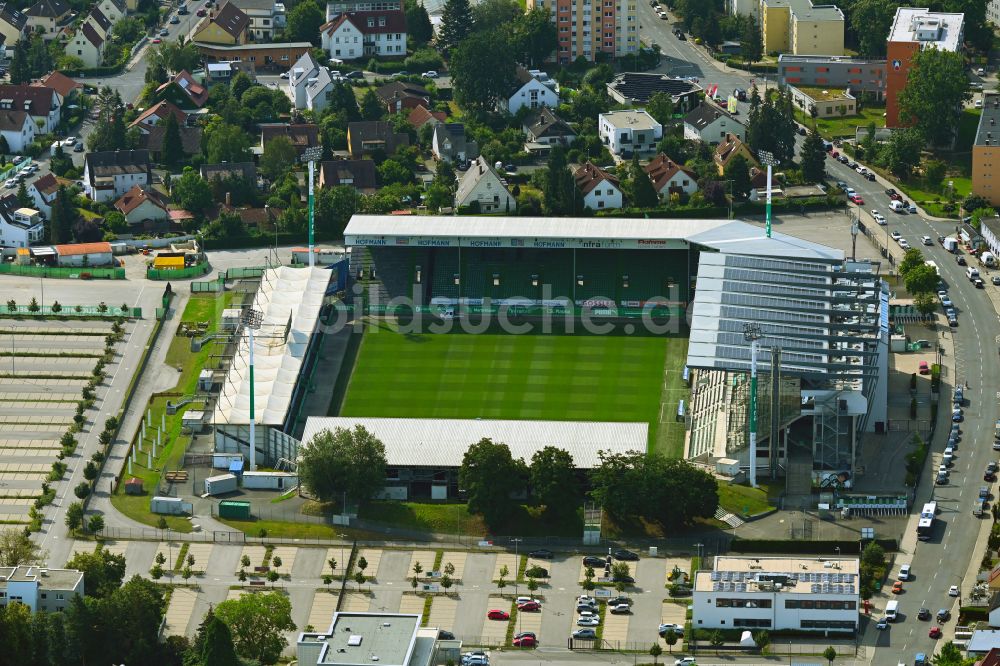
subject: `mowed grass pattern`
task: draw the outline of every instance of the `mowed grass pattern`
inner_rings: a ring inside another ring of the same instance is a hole
[[[340,415],[349,416],[617,421],[646,421],[655,429],[658,417],[667,348],[677,342],[667,338],[575,335],[442,334],[403,335],[383,327],[366,332]]]

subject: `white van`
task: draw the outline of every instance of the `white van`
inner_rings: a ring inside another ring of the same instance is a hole
[[[967,267],[966,274],[968,279],[973,280],[971,279],[979,278],[980,276],[978,269],[974,267]]]
[[[887,603],[885,611],[885,615],[886,619],[890,622],[895,622],[897,618],[898,614],[898,607],[899,603],[898,600],[892,600]]]
[[[897,200],[894,200],[889,203],[891,211],[898,213],[905,213],[906,209],[901,202]]]

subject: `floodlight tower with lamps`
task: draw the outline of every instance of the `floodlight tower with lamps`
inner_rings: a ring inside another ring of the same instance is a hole
[[[255,409],[254,362],[254,331],[260,328],[262,323],[263,313],[251,307],[243,312],[243,323],[249,333],[249,378],[250,382],[249,405],[249,414],[250,464],[250,471],[256,471]]]
[[[747,322],[744,326],[744,338],[751,342],[751,370],[749,416],[749,437],[750,461],[749,474],[752,487],[757,488],[757,367],[758,341],[762,336],[761,328],[759,323]]]
[[[310,147],[304,151],[300,161],[308,163],[308,202],[309,236],[308,242],[309,258],[308,267],[313,268],[315,264],[314,230],[315,204],[314,186],[315,164],[322,156],[322,147]]]
[[[766,235],[769,239],[772,234],[771,230],[772,226],[772,167],[778,163],[771,151],[759,150],[758,155],[760,162],[766,165]]]

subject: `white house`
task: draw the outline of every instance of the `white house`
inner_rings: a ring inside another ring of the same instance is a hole
[[[306,94],[306,107],[318,114],[322,112],[327,106],[333,94],[335,83],[328,68],[323,67],[319,69],[318,73],[307,81]]]
[[[22,110],[4,108],[4,100],[0,100],[0,135],[5,139],[11,153],[22,153],[35,137],[35,125],[28,113]]]
[[[467,137],[464,124],[458,123],[440,123],[434,126],[432,137],[432,154],[439,160],[461,163],[478,157],[478,146],[475,141]]]
[[[114,207],[125,216],[126,222],[131,225],[143,224],[147,221],[159,221],[169,219],[169,211],[167,203],[161,195],[153,189],[135,186],[115,202]]]
[[[101,13],[114,24],[126,16],[127,12],[127,7],[124,0],[101,0],[97,6]]]
[[[654,151],[659,141],[662,137],[662,126],[657,122],[643,109],[614,111],[599,114],[599,135],[602,141],[613,154],[628,157],[636,152],[640,153]]]
[[[108,266],[114,263],[112,250],[109,241],[100,241],[102,242],[66,244],[53,246],[56,254],[57,265],[77,267],[90,266]]]
[[[404,56],[406,52],[407,37],[405,15],[401,10],[379,10],[375,11],[359,11],[341,14],[320,27],[322,48],[328,52],[332,58],[347,60],[373,56]]]
[[[328,52],[331,57],[343,60],[353,60],[365,56],[364,34],[348,15],[343,15],[321,27],[321,44],[323,49]]]
[[[686,115],[684,119],[684,138],[692,140],[696,140],[711,144],[717,144],[725,140],[727,134],[731,134],[745,141],[746,131],[745,126],[734,116],[724,109],[709,102],[705,101]]]
[[[152,183],[149,155],[148,150],[121,150],[115,151],[94,152],[86,154],[83,179],[85,195],[92,200],[102,202],[117,199],[137,185],[144,187]]]
[[[698,570],[694,576],[692,625],[694,629],[743,629],[753,631],[793,630],[815,632],[820,635],[856,632],[858,628],[860,600],[859,560],[855,558],[732,557],[716,556],[713,570]]]
[[[583,197],[584,207],[592,210],[613,209],[620,209],[623,204],[623,198],[618,178],[588,161],[574,173],[575,182]]]
[[[65,54],[80,58],[86,68],[93,68],[101,66],[103,59],[105,40],[90,23],[86,22],[76,32],[65,48]]]
[[[51,217],[51,206],[57,195],[59,186],[55,176],[50,172],[30,183],[26,188],[28,193],[32,198],[36,208],[44,214],[46,218]]]
[[[268,42],[273,39],[275,28],[285,28],[287,17],[284,3],[276,3],[271,0],[228,0],[250,18],[250,24],[247,32],[248,38],[258,42]]]
[[[559,104],[559,96],[555,89],[555,82],[550,80],[550,85],[546,85],[524,67],[518,66],[516,73],[516,81],[513,89],[507,97],[499,101],[500,110],[515,114],[522,108],[537,109],[543,107],[556,108]]]
[[[455,204],[456,208],[460,208],[478,205],[479,212],[486,213],[514,213],[516,209],[516,200],[507,188],[506,184],[484,158],[479,156],[470,166],[460,179],[456,193]]]
[[[294,108],[299,109],[307,108],[306,88],[310,79],[315,77],[321,66],[308,50],[299,58],[289,70],[288,75],[288,84],[289,92]]]
[[[22,85],[14,85],[0,85],[0,110],[19,110],[27,112],[35,125],[37,133],[54,133],[58,126],[61,115],[62,102],[59,94],[51,88],[40,86]]]
[[[690,195],[699,190],[696,174],[680,165],[661,152],[643,168],[661,199],[666,199],[675,192]]]
[[[30,208],[20,208],[11,212],[0,209],[0,247],[15,248],[25,248],[42,241],[44,234],[44,223],[38,211]]]
[[[24,604],[34,613],[38,611],[49,612],[61,611],[68,607],[73,598],[84,594],[84,573],[76,570],[42,568],[35,566],[20,565],[15,567],[0,567],[0,605],[5,606],[10,603],[17,602]]]

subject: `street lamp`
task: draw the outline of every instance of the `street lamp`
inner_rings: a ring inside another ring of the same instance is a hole
[[[766,165],[766,235],[769,239],[772,234],[771,230],[772,222],[772,167],[778,163],[774,155],[770,151],[760,150],[758,156],[760,162]]]
[[[321,158],[322,154],[322,147],[308,147],[303,153],[300,161],[308,163],[308,205],[309,227],[309,240],[308,244],[309,256],[309,267],[311,268],[315,266],[314,247],[314,213],[315,209],[314,184],[315,162]]]
[[[750,481],[753,488],[757,488],[757,450],[756,446],[757,440],[757,368],[758,340],[762,337],[761,324],[747,321],[744,325],[744,338],[751,343],[751,371],[749,417],[749,436],[750,440],[749,449],[750,465],[749,469]]]
[[[250,436],[250,471],[256,471],[256,459],[254,381],[254,331],[261,327],[263,315],[260,311],[251,307],[243,312],[243,323],[249,333],[249,369],[250,391],[249,400]]]
[[[515,570],[514,574],[515,580],[515,597],[519,596],[518,595],[518,588],[519,568],[520,564],[519,557],[519,548],[518,550],[519,543],[523,540],[520,538],[513,538],[509,541],[515,544]]]

